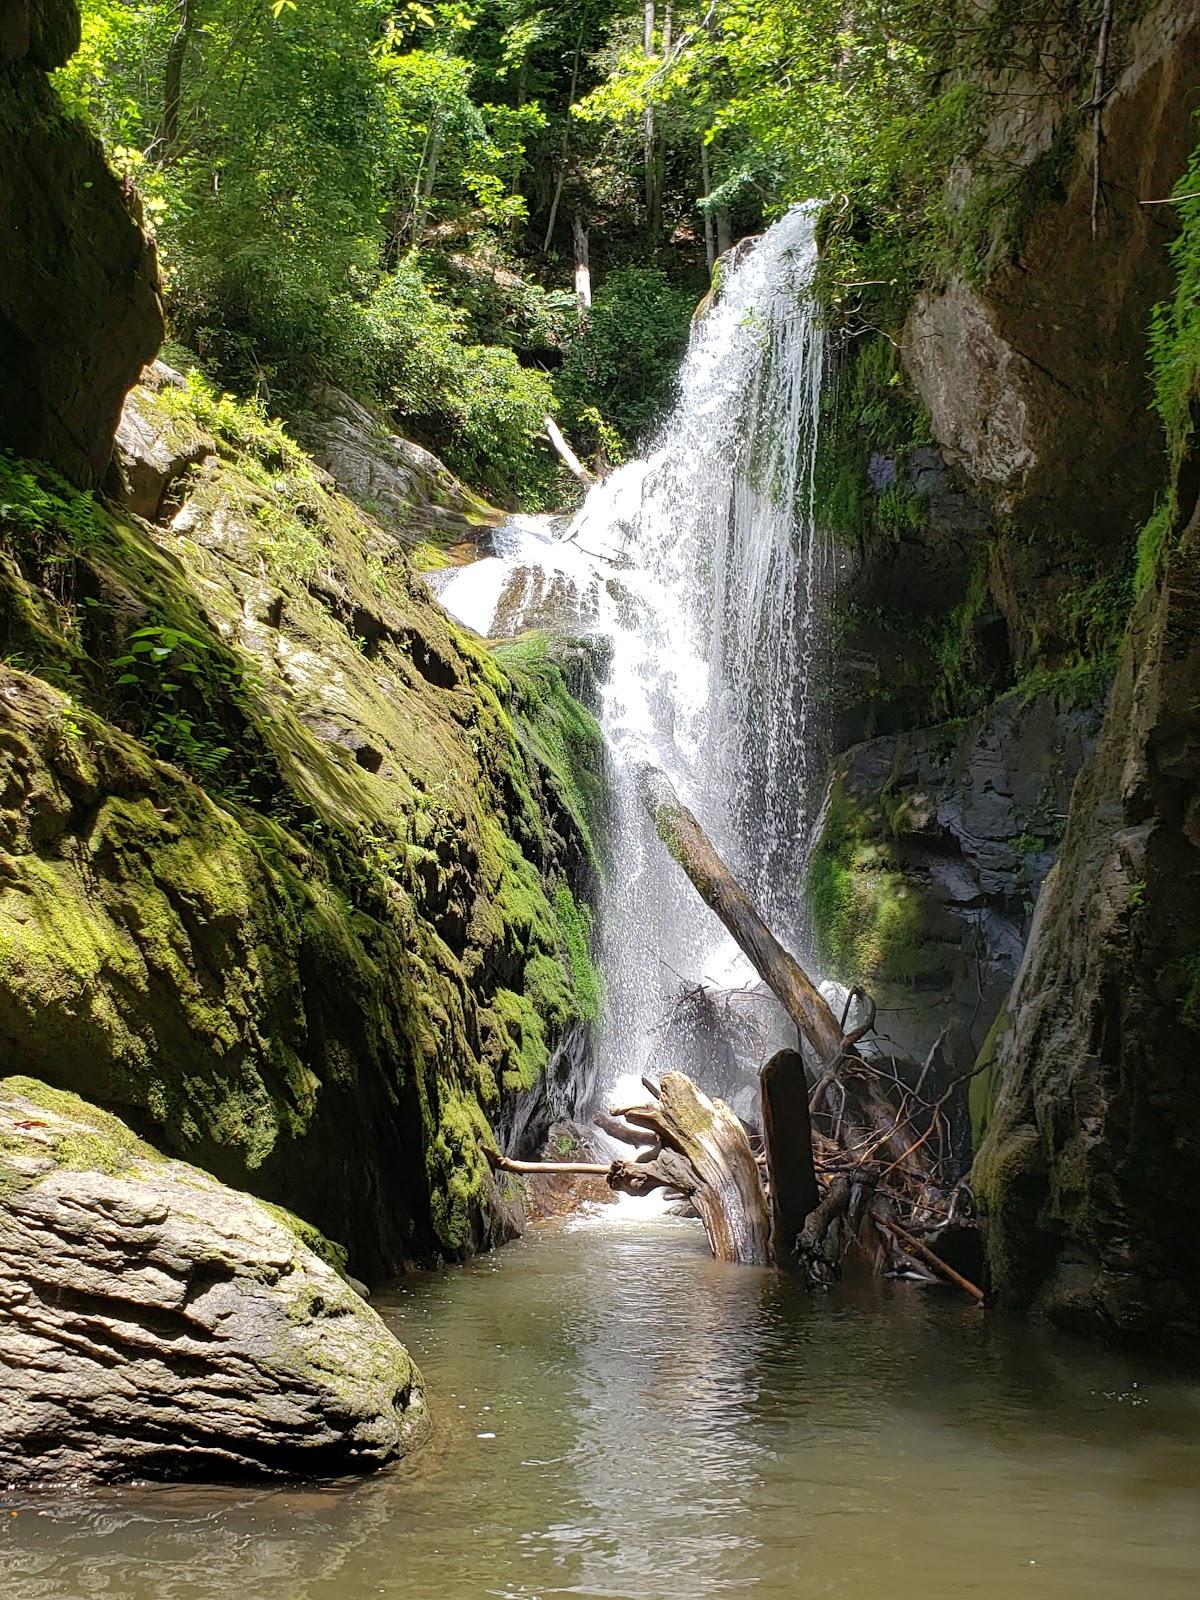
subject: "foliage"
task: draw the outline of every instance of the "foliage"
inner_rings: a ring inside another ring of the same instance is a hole
[[[692,295],[671,285],[663,272],[655,268],[629,266],[613,271],[596,294],[590,314],[579,336],[573,341],[556,384],[568,420],[582,424],[597,436],[606,423],[622,443],[644,439],[662,417],[674,384],[678,361],[685,347],[693,303]],[[611,455],[613,440],[611,432],[605,442]]]
[[[1200,144],[1175,189],[1181,228],[1169,248],[1177,279],[1174,297],[1156,307],[1151,320],[1150,347],[1155,403],[1166,433],[1168,461],[1168,491],[1140,533],[1134,587],[1138,595],[1150,586],[1171,543],[1180,510],[1177,493],[1181,468],[1195,449],[1200,413],[1200,198]]]

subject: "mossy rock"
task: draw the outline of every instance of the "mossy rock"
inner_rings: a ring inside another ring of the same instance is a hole
[[[7,659],[0,698],[0,838],[11,864],[0,889],[0,1039],[10,1064],[116,1110],[157,1145],[308,1217],[349,1246],[356,1272],[369,1279],[413,1260],[465,1253],[511,1226],[479,1149],[507,1096],[524,1091],[560,1038],[595,1021],[599,995],[590,953],[590,909],[602,853],[602,749],[597,728],[549,657],[503,666],[435,606],[397,539],[338,494],[277,423],[210,390],[193,374],[186,387],[137,394],[138,407],[180,436],[199,431],[214,447],[174,489],[166,527],[135,519],[30,464],[0,461],[0,636]]]

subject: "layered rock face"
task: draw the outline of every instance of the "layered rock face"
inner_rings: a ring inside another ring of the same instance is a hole
[[[265,1475],[310,1475],[378,1467],[418,1445],[428,1430],[420,1373],[381,1319],[301,1237],[302,1224],[180,1162],[166,1160],[112,1117],[30,1079],[0,1080],[0,1480],[10,1484],[89,1481],[134,1476],[226,1478]]]
[[[1016,976],[1037,895],[1061,842],[1074,776],[1095,741],[1101,719],[1097,710],[1072,708],[1053,695],[1013,692],[968,720],[880,738],[855,746],[833,763],[830,792],[809,869],[808,898],[817,932],[820,967],[868,989],[879,1006],[878,1031],[908,1056],[923,1060],[943,1029],[955,1022],[977,1050]]]
[[[1161,435],[1152,409],[1146,345],[1151,308],[1171,292],[1173,279],[1166,249],[1177,223],[1170,207],[1149,203],[1169,196],[1195,145],[1195,116],[1200,104],[1200,14],[1190,0],[1161,0],[1115,34],[1106,81],[1099,157],[1090,120],[1080,115],[1077,81],[1080,35],[1072,27],[1046,37],[1036,73],[1019,60],[981,87],[996,100],[981,153],[951,180],[961,212],[980,214],[974,269],[921,296],[903,333],[904,361],[948,461],[961,466],[997,515],[994,590],[1019,661],[1070,647],[1062,613],[1074,569],[1085,563],[1096,573],[1122,564],[1133,530],[1148,516],[1161,483]],[[1100,193],[1093,232],[1092,196],[1096,159],[1100,162]]]
[[[468,559],[478,553],[478,544],[505,515],[472,493],[430,451],[396,434],[384,419],[347,393],[325,384],[312,391],[300,435],[301,441],[344,493],[375,516],[382,526],[405,542],[421,565],[436,566],[445,560],[444,551],[457,546]]]
[[[1161,423],[1152,404],[1148,333],[1152,306],[1172,297],[1179,208],[1161,205],[1189,166],[1200,103],[1200,11],[1180,0],[1160,0],[1131,19],[1117,9],[1105,76],[1099,152],[1077,88],[1094,67],[1095,27],[1039,33],[1036,50],[1010,49],[1002,68],[969,83],[989,109],[981,148],[954,166],[948,187],[957,259],[917,300],[892,350],[870,341],[845,362],[838,400],[849,412],[826,462],[823,509],[839,546],[833,612],[838,659],[830,747],[866,739],[834,762],[834,789],[814,861],[816,934],[835,976],[873,981],[893,1011],[884,1024],[922,1044],[948,1015],[989,1030],[971,1092],[979,1154],[973,1180],[987,1220],[997,1298],[1102,1337],[1196,1337],[1196,1295],[1185,1268],[1197,1222],[1189,1177],[1200,1116],[1186,1064],[1195,1050],[1195,642],[1200,619],[1195,577],[1194,468],[1183,465],[1170,558],[1130,617],[1135,545],[1155,502],[1170,489]],[[1000,7],[983,6],[983,19],[1004,32]],[[1029,938],[1013,992],[1003,987]],[[1028,911],[1061,842],[1062,858]]]
[[[0,287],[0,441],[18,453],[51,462],[76,483],[95,486],[103,477],[111,458],[113,434],[125,395],[162,340],[163,326],[154,253],[141,227],[136,198],[110,173],[97,139],[62,112],[45,74],[64,63],[79,45],[80,20],[75,0],[5,0],[0,12],[0,234],[5,246]]]

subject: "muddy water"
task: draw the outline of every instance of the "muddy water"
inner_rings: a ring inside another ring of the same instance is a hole
[[[613,1209],[597,1220],[573,1220],[463,1268],[418,1278],[378,1302],[423,1364],[439,1422],[436,1440],[412,1462],[366,1482],[311,1490],[134,1488],[71,1499],[6,1502],[0,1529],[0,1596],[12,1600],[110,1596],[125,1600],[359,1600],[378,1595],[438,1600],[563,1596],[629,1600],[888,1596],[888,1600],[1031,1597],[1048,1600],[1194,1600],[1200,1593],[1200,1384],[989,1322],[957,1298],[906,1284],[870,1284],[813,1301],[780,1276],[712,1263],[696,1224],[637,1220]]]

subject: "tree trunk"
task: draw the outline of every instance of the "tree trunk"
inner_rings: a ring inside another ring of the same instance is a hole
[[[543,246],[543,255],[550,251],[560,203],[565,182],[570,144],[571,120],[571,109],[575,101],[584,32],[589,13],[585,10],[581,19],[573,59],[559,165]]]
[[[732,248],[733,242],[730,213],[727,207],[718,207],[715,216],[717,239],[717,251],[718,257],[725,254]]]
[[[781,1267],[795,1266],[795,1243],[820,1198],[814,1167],[807,1087],[802,1059],[792,1050],[778,1051],[765,1065],[760,1076],[762,1114],[770,1196],[772,1259]]]
[[[155,142],[160,148],[160,160],[165,163],[171,158],[179,141],[179,119],[182,96],[183,68],[193,26],[193,0],[180,0],[178,26],[168,45],[164,69],[163,113]]]
[[[661,229],[661,200],[658,190],[658,159],[655,112],[652,102],[648,101],[643,113],[643,151],[646,221],[648,237],[653,245]],[[645,57],[652,58],[655,53],[655,0],[644,0],[643,13],[643,45]]]
[[[647,763],[637,771],[639,796],[665,846],[693,883],[698,893],[718,916],[790,1016],[822,1065],[832,1066],[842,1054],[843,1033],[826,1001],[793,957],[772,934],[748,896],[709,841],[690,811],[681,803],[665,773]]]
[[[581,319],[586,316],[591,307],[592,301],[588,240],[587,232],[584,228],[578,215],[573,218],[573,236],[575,267],[575,288],[578,312]]]
[[[444,137],[440,115],[438,113],[426,139],[427,164],[424,171],[424,177],[418,181],[418,194],[414,212],[413,241],[418,243],[428,217]]]
[[[770,1226],[758,1165],[740,1120],[724,1102],[710,1100],[683,1073],[665,1073],[655,1094],[644,1104],[614,1109],[614,1115],[655,1134],[661,1142],[661,1153],[647,1162],[638,1162],[652,1171],[663,1164],[679,1176],[669,1185],[689,1194],[705,1227],[714,1256],[719,1260],[764,1266],[771,1263]],[[695,1176],[690,1190],[682,1185],[687,1171]]]
[[[714,219],[711,210],[706,206],[703,211],[706,257],[710,278],[716,261],[716,248]],[[701,138],[700,145],[703,198],[707,200],[711,193],[711,172],[707,140]]]

